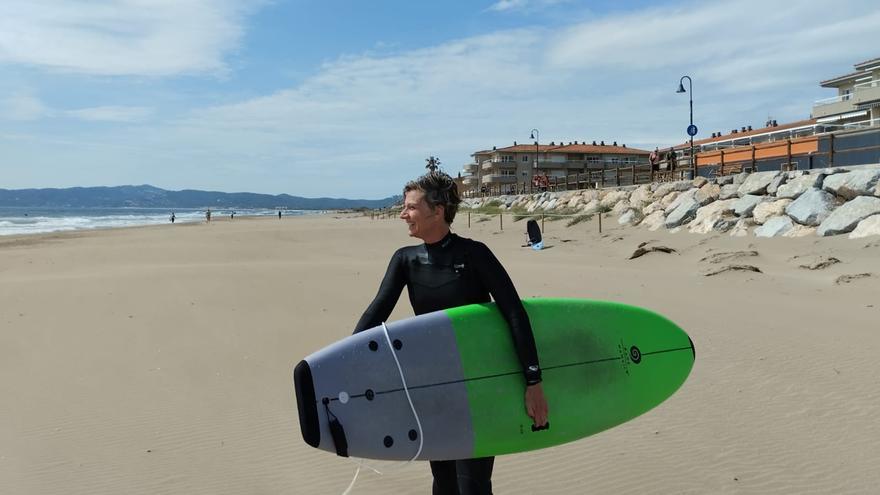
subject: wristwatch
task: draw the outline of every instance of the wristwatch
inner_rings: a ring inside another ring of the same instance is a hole
[[[529,365],[525,371],[525,376],[527,385],[534,385],[542,382],[542,375],[540,367],[537,365]]]

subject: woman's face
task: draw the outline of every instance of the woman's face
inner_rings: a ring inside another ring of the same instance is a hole
[[[425,193],[419,190],[410,190],[405,195],[403,209],[399,217],[408,224],[409,236],[419,238],[427,242],[435,242],[444,236],[449,226],[445,223],[444,212],[442,205],[432,209],[424,199]]]

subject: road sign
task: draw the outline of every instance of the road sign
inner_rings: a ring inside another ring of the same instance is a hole
[[[698,132],[697,126],[693,124],[692,124],[688,126],[687,130],[687,134],[692,137],[696,135]]]

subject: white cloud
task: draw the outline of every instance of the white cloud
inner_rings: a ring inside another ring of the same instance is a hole
[[[571,0],[499,0],[486,9],[487,11],[500,12],[529,11],[552,6],[570,1]]]
[[[28,93],[19,93],[0,99],[0,120],[23,121],[33,121],[38,120],[51,113],[51,110],[39,98]]]
[[[145,107],[107,106],[101,106],[67,111],[65,113],[70,116],[81,120],[90,121],[123,122],[133,122],[142,121],[153,115],[153,109]]]
[[[13,0],[0,3],[0,63],[14,63],[88,74],[165,76],[174,74],[224,71],[223,57],[238,44],[243,34],[242,19],[255,5],[257,1],[239,2],[232,0],[112,0],[97,2],[86,0]]]

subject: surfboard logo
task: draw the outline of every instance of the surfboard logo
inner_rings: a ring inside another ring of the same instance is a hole
[[[641,353],[638,347],[636,346],[632,346],[629,351],[630,359],[631,359],[633,363],[638,364],[641,362]]]

